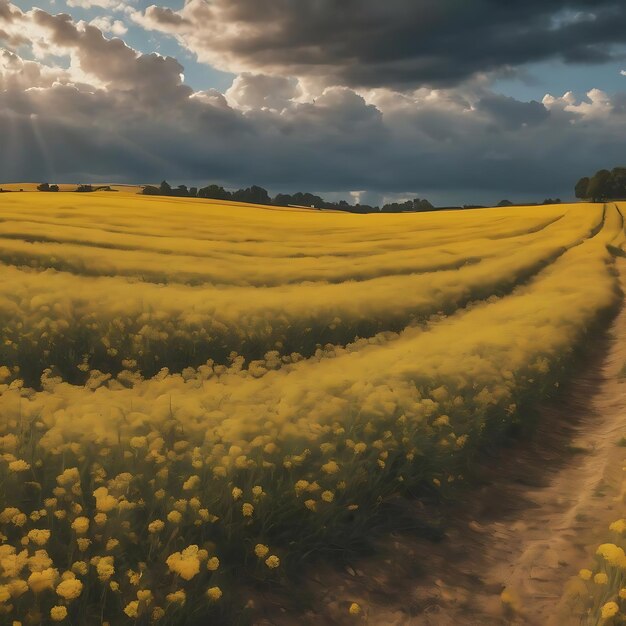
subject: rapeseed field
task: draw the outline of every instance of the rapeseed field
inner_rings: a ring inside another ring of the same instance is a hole
[[[308,561],[361,545],[386,503],[402,494],[426,493],[434,499],[455,493],[475,455],[525,421],[533,404],[555,394],[570,373],[578,349],[620,300],[612,263],[624,240],[623,209],[614,204],[584,204],[389,215],[361,215],[125,195],[21,193],[3,196],[0,219],[0,620],[10,624],[177,624],[234,623],[252,609],[247,592],[256,585],[283,584]],[[601,554],[608,567],[625,559],[620,548],[603,546]],[[358,619],[360,608],[346,597],[346,614]],[[614,607],[604,601],[600,611],[608,614]]]

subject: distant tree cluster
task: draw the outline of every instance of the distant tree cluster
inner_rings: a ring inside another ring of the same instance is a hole
[[[575,196],[580,199],[586,200],[590,199],[595,202],[618,199],[626,199],[626,167],[616,167],[610,171],[605,169],[599,170],[594,176],[581,178],[575,185]]]
[[[382,207],[381,211],[385,213],[413,212],[430,211],[434,210],[434,206],[426,199],[415,198],[414,200],[409,200],[403,203],[392,203],[386,204]]]
[[[382,208],[359,203],[352,205],[344,200],[337,202],[329,202],[319,196],[309,193],[298,192],[293,194],[277,194],[273,199],[265,188],[254,185],[244,189],[240,189],[232,192],[219,185],[213,184],[200,188],[193,187],[189,188],[183,184],[173,188],[165,179],[159,186],[147,185],[143,188],[143,195],[156,195],[180,197],[196,197],[201,198],[286,207],[300,207],[339,210],[359,213],[382,212],[388,213],[429,211],[434,210],[433,205],[425,199],[418,198],[401,203],[395,203],[385,204]]]
[[[173,188],[164,180],[161,183],[159,187],[148,185],[144,187],[142,193],[145,195],[159,195],[179,197],[196,197],[198,192],[197,188],[193,187],[189,189],[187,186],[183,185]]]
[[[530,206],[547,205],[560,204],[562,199],[558,198],[553,199],[551,198],[545,198],[541,203],[533,202],[522,202],[514,203],[509,200],[505,199],[500,201],[496,206],[499,207],[526,206]]]
[[[79,184],[74,191],[81,193],[88,193],[96,191],[118,191],[113,189],[108,185],[97,186],[95,187],[90,184]],[[43,192],[59,192],[59,186],[55,184],[50,185],[49,183],[42,183],[37,186],[37,190]]]

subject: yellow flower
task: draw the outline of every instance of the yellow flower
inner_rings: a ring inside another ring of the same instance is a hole
[[[330,475],[338,473],[340,469],[339,465],[334,461],[330,461],[321,466],[322,471]]]
[[[41,571],[32,572],[28,579],[28,585],[34,593],[39,593],[47,589],[53,589],[54,583],[58,577],[58,571],[53,568],[48,568]]]
[[[434,420],[433,425],[434,426],[440,427],[444,426],[448,426],[450,425],[450,421],[448,416],[447,415],[443,415]]]
[[[220,588],[218,587],[212,587],[208,589],[207,590],[206,594],[210,600],[215,601],[219,600],[222,596],[222,592]]]
[[[155,607],[152,612],[152,621],[158,621],[164,617],[165,616],[165,612],[163,608],[159,607]]]
[[[147,441],[146,437],[142,436],[135,436],[130,439],[129,444],[131,448],[135,449],[139,449],[143,448],[147,446]]]
[[[9,463],[8,466],[9,471],[17,473],[26,471],[30,469],[30,465],[26,461],[19,459]]]
[[[219,518],[216,516],[211,514],[208,509],[204,508],[200,509],[199,509],[197,513],[200,519],[204,521],[212,522],[212,523],[216,522]]]
[[[457,448],[463,448],[466,443],[468,439],[468,435],[465,434],[460,436],[456,439],[456,444]]]
[[[114,563],[114,556],[106,556],[99,559],[97,563],[96,568],[98,575],[99,580],[104,582],[110,579],[115,572]]]
[[[621,588],[618,595],[619,595],[620,599],[626,599],[626,588]]]
[[[602,556],[611,566],[618,567],[623,567],[626,563],[626,556],[623,549],[612,543],[606,543],[599,546],[596,552],[597,555]]]
[[[58,484],[62,486],[69,486],[74,484],[80,482],[80,474],[78,468],[75,467],[66,469],[61,475],[56,478]]]
[[[57,586],[56,591],[57,594],[66,600],[70,601],[79,597],[82,591],[83,587],[83,583],[79,580],[74,578],[75,579],[70,579],[64,580]]]
[[[171,593],[166,596],[167,601],[173,603],[178,603],[182,605],[186,602],[186,594],[184,590],[178,590],[175,592]]]
[[[138,614],[139,602],[135,600],[128,603],[124,609],[123,609],[125,614],[129,617],[134,618],[138,616]]]
[[[91,540],[86,538],[79,538],[76,540],[79,548],[79,551],[84,552],[87,550],[91,543]]]
[[[86,562],[84,561],[77,561],[73,563],[71,568],[73,572],[77,574],[86,575],[88,571],[88,567]]]
[[[64,620],[67,616],[68,612],[66,606],[53,606],[50,611],[50,616],[53,621],[59,622]]]
[[[328,503],[332,502],[334,499],[334,495],[332,491],[327,490],[323,492],[322,492],[321,496],[322,500]]]
[[[579,572],[579,577],[584,580],[589,580],[591,579],[593,574],[591,570],[587,569],[581,569]]]
[[[226,468],[222,466],[215,466],[212,471],[214,476],[214,478],[221,478],[226,477],[227,473]]]
[[[24,513],[20,513],[16,515],[15,515],[11,521],[15,526],[20,527],[24,526],[24,523],[25,525],[27,521],[27,517]]]
[[[215,571],[219,568],[220,562],[218,558],[219,557],[211,557],[207,562],[207,569],[210,571]]]
[[[166,563],[171,571],[179,575],[186,580],[190,580],[200,572],[200,561],[197,554],[199,550],[197,545],[190,545],[181,552],[175,552],[166,559]]]
[[[10,594],[12,598],[17,598],[27,592],[29,588],[27,582],[21,579],[15,579],[10,581],[7,585]]]
[[[608,576],[604,573],[597,573],[593,578],[594,582],[599,585],[603,585],[608,584]]]
[[[94,516],[94,521],[96,525],[101,526],[105,525],[108,519],[107,515],[102,512],[100,512],[95,515]]]
[[[4,603],[9,600],[10,600],[11,596],[11,594],[7,585],[0,585],[0,603]]]
[[[614,616],[618,614],[619,610],[619,605],[615,602],[611,601],[604,604],[601,609],[601,617],[606,619]]]
[[[5,451],[15,451],[19,444],[19,440],[17,436],[13,434],[8,434],[4,436],[0,436],[0,450]],[[4,382],[4,381],[9,375],[8,369],[3,365],[0,369],[0,382]]]
[[[28,532],[28,538],[34,543],[39,546],[42,546],[46,544],[50,538],[51,531],[42,529],[33,529]]]
[[[110,581],[109,584],[110,589],[115,592],[119,590],[119,583],[115,581]]]
[[[296,496],[300,496],[303,491],[307,490],[309,486],[309,482],[306,480],[298,480],[295,484],[294,486],[296,494]]]
[[[280,561],[279,557],[275,555],[270,555],[265,561],[266,566],[271,569],[274,569],[280,566]]]
[[[317,504],[316,501],[312,499],[309,499],[304,502],[305,507],[313,512],[316,511]]]
[[[360,614],[361,612],[361,607],[356,603],[352,603],[349,608],[349,612],[350,614],[355,616]]]
[[[622,534],[626,532],[626,519],[620,519],[610,524],[609,529],[609,530]]]
[[[154,534],[158,533],[162,531],[165,525],[163,521],[159,520],[153,520],[148,526],[148,531],[153,534]]]
[[[183,490],[188,491],[192,490],[199,486],[201,481],[200,477],[196,475],[191,475],[183,484]]]
[[[8,523],[12,521],[20,512],[19,508],[13,507],[6,507],[0,514],[0,523]]]
[[[152,592],[148,589],[144,589],[142,590],[138,590],[137,593],[137,599],[144,602],[148,604],[152,601],[153,597],[153,596]]]
[[[71,528],[78,534],[86,534],[89,528],[90,520],[86,517],[78,517],[71,523]]]
[[[261,486],[257,485],[252,488],[252,492],[255,497],[262,497],[260,496],[264,495],[263,489]]]
[[[232,496],[234,500],[237,500],[241,498],[243,494],[243,492],[240,488],[236,487],[235,486],[232,490]]]
[[[244,503],[242,506],[242,510],[243,516],[247,517],[251,517],[252,516],[254,511],[254,507],[252,504],[248,503]]]
[[[180,512],[176,510],[173,510],[169,512],[167,516],[167,520],[174,524],[178,524],[182,521],[182,516]]]
[[[105,487],[99,487],[92,493],[96,501],[96,507],[98,511],[106,513],[112,510],[116,507],[118,502],[116,498],[109,494],[109,490]]]
[[[269,548],[266,545],[262,544],[257,544],[254,549],[255,555],[260,558],[264,558],[269,552]]]
[[[107,552],[112,550],[119,545],[119,540],[115,539],[112,538],[107,541],[106,548]]]

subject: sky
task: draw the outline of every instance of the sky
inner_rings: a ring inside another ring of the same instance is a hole
[[[311,191],[332,199],[346,198],[374,204],[422,196],[439,205],[494,203],[505,198],[516,202],[572,197],[575,180],[603,168],[626,165],[626,4],[621,0],[529,0],[504,3],[498,0],[177,0],[155,4],[148,0],[0,0],[0,181],[157,183],[165,177],[172,184],[202,185],[215,182],[233,188],[258,184],[272,192]]]

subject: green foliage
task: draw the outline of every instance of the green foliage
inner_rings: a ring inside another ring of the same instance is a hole
[[[622,199],[626,198],[626,168],[622,167],[617,167],[610,171],[605,169],[599,171],[591,178],[583,177],[575,184],[575,194],[578,199],[590,199],[595,202],[599,202],[609,200]]]

